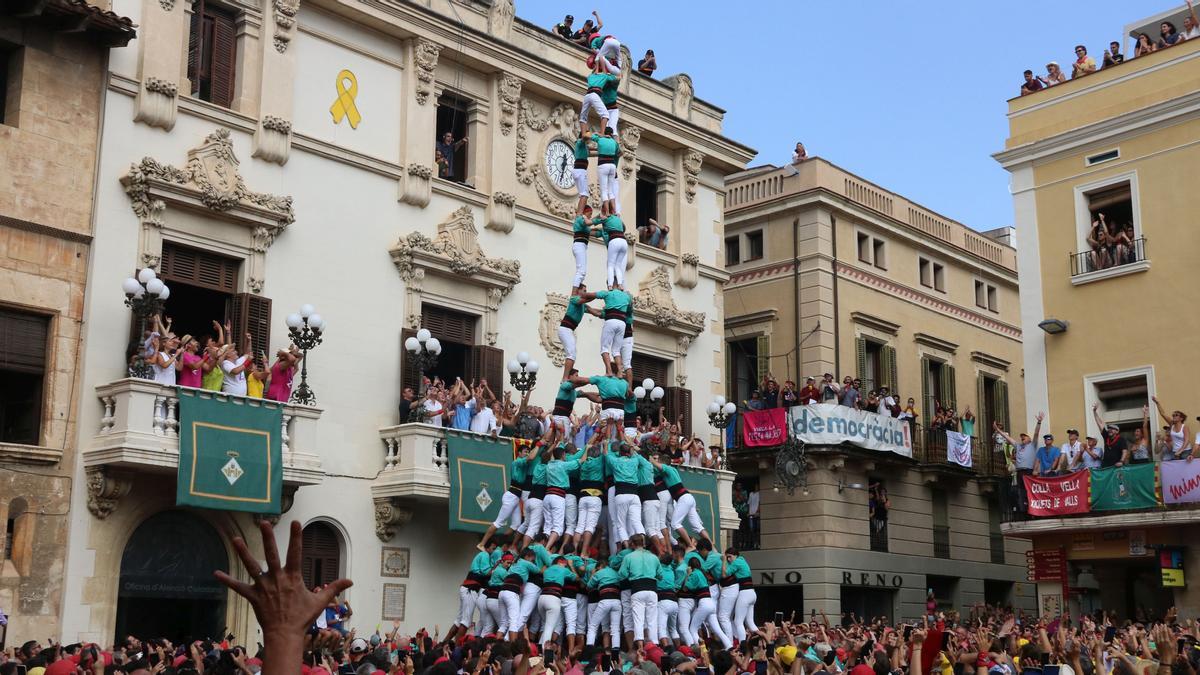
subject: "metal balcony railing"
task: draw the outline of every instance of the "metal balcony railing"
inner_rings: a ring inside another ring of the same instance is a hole
[[[1069,254],[1069,267],[1071,277],[1141,262],[1146,260],[1146,237],[1140,237],[1127,244],[1120,244],[1105,246],[1077,253]]]

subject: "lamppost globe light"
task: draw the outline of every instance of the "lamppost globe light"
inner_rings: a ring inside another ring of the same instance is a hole
[[[710,403],[707,407],[707,413],[710,415],[714,415],[718,413],[721,409],[721,408],[715,401]]]
[[[313,313],[308,319],[309,326],[315,331],[321,332],[324,327],[324,321],[320,314]]]
[[[531,374],[536,374],[539,368],[539,364],[534,360],[530,360],[526,366],[526,371]]]
[[[300,313],[303,318],[308,318],[315,313],[315,308],[310,304],[306,304],[308,303],[302,305],[300,309]]]
[[[516,360],[521,366],[525,366],[530,360],[530,355],[526,352],[523,351],[518,353]]]
[[[153,278],[146,285],[146,290],[153,296],[157,296],[162,291],[164,284],[161,279]]]
[[[726,402],[725,397],[719,395],[715,397],[714,402],[719,406],[724,406]]]
[[[651,390],[650,396],[653,401],[661,400],[664,396],[665,393],[662,387],[656,386]]]
[[[139,299],[145,295],[145,291],[144,287],[139,286],[139,288],[134,292],[133,297]]]
[[[420,348],[420,344],[416,337],[411,336],[406,339],[404,344],[407,351],[414,354],[418,352]],[[289,319],[290,322],[290,316]]]
[[[170,295],[170,289],[164,284],[162,289],[158,295],[159,299],[164,301],[168,299]]]
[[[428,329],[420,328],[416,334],[416,338],[419,343],[423,344],[427,342],[432,336]]]
[[[126,279],[122,283],[122,290],[127,295],[134,295],[137,291],[141,289],[141,285],[137,279],[131,277]]]
[[[519,363],[515,359],[508,361],[506,368],[510,374],[515,374],[519,372],[521,368]]]
[[[646,395],[646,391],[643,387],[639,386],[634,389],[634,394],[636,399],[644,399]]]
[[[148,284],[152,280],[156,278],[156,272],[151,268],[147,267],[142,269],[137,276],[138,281],[143,284]]]
[[[642,381],[642,386],[645,390],[649,391],[655,389],[655,383],[651,378],[647,378]]]
[[[298,329],[302,324],[302,319],[300,315],[296,313],[293,313],[286,316],[285,323],[289,329]]]
[[[729,415],[733,415],[737,411],[736,404],[731,402],[727,402],[723,408],[725,414]]]
[[[440,341],[436,338],[430,338],[425,344],[427,350],[431,353],[435,355],[440,354],[442,347],[441,349]]]

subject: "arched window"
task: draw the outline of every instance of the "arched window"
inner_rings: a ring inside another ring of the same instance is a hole
[[[306,587],[311,588],[332,582],[341,576],[341,554],[340,537],[334,527],[324,522],[317,521],[305,526],[302,535],[303,550],[302,565],[302,574]]]

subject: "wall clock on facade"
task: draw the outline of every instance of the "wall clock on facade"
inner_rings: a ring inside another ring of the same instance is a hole
[[[560,139],[554,139],[548,143],[545,151],[544,168],[551,184],[561,190],[566,191],[575,185],[572,171],[574,160],[574,154],[572,146]]]

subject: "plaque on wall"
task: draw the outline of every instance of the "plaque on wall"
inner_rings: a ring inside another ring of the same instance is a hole
[[[391,583],[385,583],[383,586],[382,601],[382,619],[403,621],[405,617],[406,588],[405,584]]]
[[[383,547],[381,551],[381,566],[380,575],[386,577],[396,577],[407,578],[409,574],[410,549],[399,547]]]

